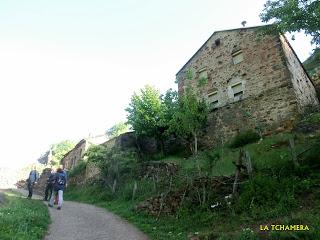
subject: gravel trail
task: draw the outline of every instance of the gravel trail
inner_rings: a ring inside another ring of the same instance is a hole
[[[101,208],[86,204],[68,201],[63,202],[62,210],[57,210],[56,207],[52,208],[49,208],[52,221],[45,240],[148,240],[148,237],[133,226],[111,213]]]

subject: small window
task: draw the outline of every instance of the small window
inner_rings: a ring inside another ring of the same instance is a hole
[[[208,101],[211,108],[216,108],[218,105],[219,104],[218,93],[217,91],[209,93],[208,94]]]
[[[220,45],[220,39],[219,38],[215,40],[215,45],[218,46]]]
[[[240,100],[242,98],[243,94],[243,86],[241,82],[239,83],[238,83],[234,85],[231,86],[232,92],[233,92],[234,100]]]
[[[233,63],[236,64],[237,64],[243,61],[244,59],[243,55],[242,50],[239,50],[237,51],[233,53],[232,52]]]
[[[199,70],[199,79],[207,79],[207,73],[206,68],[202,68],[204,69]]]

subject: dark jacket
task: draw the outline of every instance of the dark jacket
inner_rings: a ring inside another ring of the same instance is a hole
[[[55,173],[51,173],[47,180],[47,184],[49,185],[53,185],[55,181]]]
[[[54,176],[54,183],[53,187],[55,191],[61,190],[63,191],[65,187],[66,183],[66,176],[64,172],[57,172]]]

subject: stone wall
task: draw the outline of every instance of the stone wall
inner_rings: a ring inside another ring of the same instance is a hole
[[[292,49],[286,38],[284,36],[280,36],[280,38],[285,56],[286,56],[286,65],[287,65],[294,91],[297,101],[300,112],[303,112],[304,108],[309,105],[318,105],[319,103],[316,93],[315,88],[313,84],[309,78],[301,63]]]
[[[89,182],[91,181],[98,180],[100,178],[100,174],[101,174],[100,170],[96,165],[95,163],[88,163],[86,167],[85,178],[85,182]]]
[[[282,127],[289,127],[296,118],[298,113],[307,102],[317,104],[313,86],[306,76],[304,70],[296,59],[290,47],[277,35],[262,35],[259,28],[245,28],[215,32],[177,74],[179,94],[183,94],[187,88],[195,89],[199,97],[207,100],[210,105],[211,111],[207,130],[206,139],[209,145],[228,140],[237,132],[247,128],[259,128],[263,132]],[[303,92],[299,95],[293,82],[296,82],[296,77],[303,82]],[[200,84],[204,77],[206,84]]]
[[[88,146],[87,141],[83,139],[71,150],[65,155],[61,162],[64,168],[68,169],[69,170],[71,169],[78,164],[78,162],[82,159],[84,152],[85,154],[86,149]]]

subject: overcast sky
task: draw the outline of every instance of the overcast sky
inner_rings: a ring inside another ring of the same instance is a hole
[[[20,166],[28,162],[34,161],[53,143],[68,139],[77,141],[91,133],[96,134],[103,133],[115,123],[125,120],[126,114],[124,110],[128,105],[131,95],[148,83],[163,91],[171,87],[176,88],[174,82],[176,73],[214,31],[241,27],[241,22],[246,19],[248,27],[260,25],[259,15],[266,0],[227,0],[223,1],[213,0],[164,0],[160,1],[150,0],[57,0],[53,1],[37,0],[0,0],[0,105],[1,109],[0,126],[1,152],[0,165]],[[300,34],[292,44],[302,61],[309,55],[312,49],[307,38]]]

